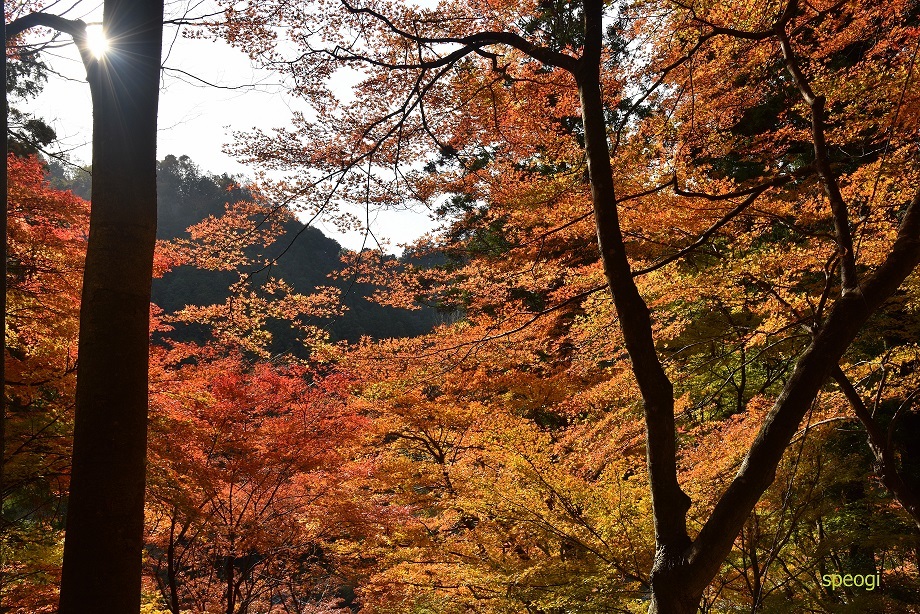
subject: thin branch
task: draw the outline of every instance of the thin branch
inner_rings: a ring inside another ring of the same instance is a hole
[[[841,258],[841,293],[859,292],[859,282],[857,276],[854,251],[846,204],[843,199],[836,177],[831,169],[826,137],[825,97],[814,93],[799,64],[783,26],[776,29],[776,34],[780,41],[785,64],[804,100],[811,110],[813,144],[815,156],[815,166],[824,184],[825,191],[829,199],[834,220],[836,240]]]
[[[87,24],[79,19],[71,20],[60,16],[42,12],[36,12],[21,17],[6,25],[6,38],[7,42],[29,29],[36,27],[46,27],[70,35],[76,44],[88,75],[97,62],[89,50],[86,29]]]
[[[702,233],[696,241],[675,253],[649,266],[632,272],[633,277],[643,275],[659,269],[681,258],[705,243],[711,236],[754,202],[767,188],[765,187],[759,191],[752,194],[745,200],[730,211]]]
[[[434,62],[439,62],[459,52],[465,55],[485,46],[496,44],[505,45],[516,49],[547,65],[562,68],[573,73],[577,70],[578,61],[574,57],[534,44],[515,33],[500,31],[479,32],[465,37],[426,37],[415,35],[399,28],[389,19],[380,13],[370,8],[353,6],[346,0],[342,0],[342,4],[351,14],[366,14],[384,24],[390,31],[407,40],[424,45],[457,44],[462,45],[461,49]],[[446,61],[438,64],[416,66],[420,68],[432,68],[444,65]]]
[[[832,369],[831,375],[836,382],[847,399],[856,416],[865,427],[868,437],[868,444],[876,460],[876,466],[881,475],[882,481],[891,493],[912,517],[916,525],[920,529],[920,494],[912,490],[904,480],[897,468],[891,444],[890,437],[885,437],[882,433],[881,427],[872,415],[859,394],[840,367],[835,365]]]
[[[675,193],[681,196],[696,198],[701,198],[712,201],[720,201],[744,195],[749,195],[746,199],[728,212],[721,218],[703,232],[694,242],[675,253],[647,267],[632,272],[633,277],[643,275],[661,268],[683,257],[706,242],[716,232],[753,203],[767,189],[785,184],[792,180],[793,176],[786,175],[777,177],[771,181],[749,188],[721,195],[716,195],[694,192],[683,191],[677,185],[676,178],[671,182],[675,187]]]

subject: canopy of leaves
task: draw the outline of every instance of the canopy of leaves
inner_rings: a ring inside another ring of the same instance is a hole
[[[599,250],[577,71],[566,70],[586,46],[583,3],[475,1],[427,8],[382,0],[359,4],[225,1],[221,18],[203,26],[281,72],[309,108],[284,129],[236,134],[233,150],[282,178],[240,188],[233,177],[204,176],[187,158],[166,157],[160,167],[162,249],[151,370],[151,466],[146,561],[148,598],[160,612],[581,613],[647,611],[657,547],[646,455],[648,418]],[[704,527],[841,294],[848,295],[844,274],[868,280],[888,258],[920,181],[918,59],[920,14],[915,2],[700,3],[644,0],[605,4],[599,81],[618,220],[631,276],[649,312],[655,353],[672,385],[678,484],[692,502],[685,520],[692,540]],[[920,282],[915,271],[870,318],[806,411],[775,472],[701,597],[703,611],[816,612],[905,612],[920,603],[918,519],[901,494],[919,492]],[[21,167],[21,194],[44,194],[19,225],[45,218],[54,236],[20,239],[19,253],[38,252],[54,274],[19,284],[18,305],[43,296],[61,327],[38,333],[11,314],[10,348],[70,347],[73,322],[79,200],[46,190],[37,169]],[[299,221],[304,214],[359,226],[372,210],[423,204],[442,215],[442,230],[418,241],[401,261],[373,249],[349,254]],[[21,370],[56,378],[39,416],[48,420],[67,396],[67,362],[49,350]],[[878,591],[822,587],[824,574],[879,574]],[[37,542],[20,559],[53,575],[54,543]],[[350,98],[330,88],[330,79],[343,68],[361,69]],[[363,311],[348,300],[354,291],[396,311]],[[43,477],[41,502],[56,500],[62,487]],[[885,456],[867,441],[866,425],[885,435]],[[350,328],[333,323],[345,306],[362,321]],[[44,457],[24,459],[20,475],[36,475]],[[900,494],[891,487],[891,471],[905,484]],[[31,439],[37,426],[10,436]],[[817,95],[826,117],[815,121]]]

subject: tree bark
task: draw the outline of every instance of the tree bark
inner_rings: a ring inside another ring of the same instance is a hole
[[[73,462],[67,514],[60,602],[60,614],[138,612],[140,608],[145,478],[150,293],[156,226],[156,135],[163,11],[163,0],[105,0],[103,24],[111,47],[104,57],[87,65],[93,104],[93,174],[91,219],[81,304]]]
[[[603,31],[602,22],[603,0],[585,0],[586,33],[584,53],[576,73],[579,90],[585,134],[586,151],[599,246],[606,276],[642,398],[644,408],[647,438],[647,461],[651,483],[656,539],[656,573],[651,574],[653,587],[659,578],[668,584],[668,569],[683,557],[690,545],[686,527],[686,514],[690,506],[690,499],[680,488],[677,478],[673,387],[658,358],[654,343],[649,310],[634,282],[619,224],[600,84],[600,65]]]
[[[0,121],[0,134],[2,134],[2,178],[0,178],[0,196],[2,196],[2,220],[0,220],[0,233],[3,239],[2,252],[0,256],[0,330],[2,334],[0,338],[0,530],[6,531],[5,516],[3,512],[5,498],[6,416],[5,378],[6,360],[6,320],[7,266],[8,251],[7,244],[8,192],[8,139],[6,135],[8,130],[8,103],[6,89],[4,84],[2,117]],[[7,67],[6,48],[2,58],[2,75],[6,84]],[[4,16],[2,28],[4,41],[6,41],[6,24]],[[0,557],[0,575],[6,562]],[[5,1],[3,1],[3,10],[5,16]]]

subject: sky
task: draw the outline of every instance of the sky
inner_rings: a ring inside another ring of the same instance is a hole
[[[232,132],[288,126],[294,110],[304,108],[299,100],[285,92],[277,75],[255,67],[244,53],[221,41],[184,38],[173,28],[167,28],[164,34],[164,69],[161,81],[158,130],[158,157],[188,155],[204,172],[237,174],[252,177],[258,169],[247,166],[223,152],[223,146],[232,140]],[[59,150],[66,151],[75,163],[88,163],[91,159],[92,107],[84,70],[75,46],[70,44],[47,53],[45,60],[54,72],[39,98],[18,106],[43,118],[55,129],[60,140]],[[390,253],[402,252],[398,245],[410,242],[437,226],[425,208],[418,211],[381,212],[371,224],[374,235]],[[332,225],[318,221],[313,224],[351,250],[361,248],[364,238],[358,231],[344,234]],[[101,2],[78,3],[66,17],[82,19],[88,23],[101,20]],[[347,83],[343,83],[343,95],[347,95]]]

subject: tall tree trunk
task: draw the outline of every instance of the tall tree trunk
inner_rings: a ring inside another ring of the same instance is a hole
[[[677,479],[673,387],[658,358],[654,343],[649,310],[634,282],[619,223],[600,81],[604,0],[583,0],[585,20],[585,49],[573,73],[578,83],[585,136],[585,147],[601,258],[643,403],[645,416],[647,458],[655,530],[656,550],[650,576],[652,595],[650,614],[687,614],[697,612],[704,590],[717,575],[745,521],[773,479],[782,455],[831,371],[869,318],[920,263],[920,188],[905,211],[898,235],[884,262],[858,286],[852,278],[843,283],[844,290],[821,325],[766,418],[740,469],[694,540],[689,537],[685,519],[691,503]]]
[[[656,541],[656,552],[651,578],[655,603],[651,611],[672,613],[695,612],[701,594],[687,594],[676,581],[675,574],[681,574],[688,557],[691,543],[686,526],[686,515],[691,502],[678,483],[677,474],[673,387],[658,358],[653,338],[650,313],[634,282],[619,223],[600,84],[600,66],[603,30],[603,0],[585,0],[585,49],[575,76],[578,82],[585,136],[585,144],[595,215],[598,241],[605,272],[643,402],[647,442],[647,462],[652,489],[652,502]]]
[[[4,87],[2,109],[2,118],[0,118],[0,135],[2,135],[2,177],[0,181],[0,195],[2,195],[2,219],[0,219],[0,232],[3,242],[0,258],[0,331],[2,335],[0,339],[0,529],[6,528],[3,512],[5,485],[6,400],[5,395],[6,336],[7,252],[8,187],[8,107],[7,94],[5,85],[7,70],[6,50],[1,60]],[[5,0],[3,6],[4,18],[2,27],[3,33],[3,40],[6,41]],[[0,574],[5,561],[0,558]]]
[[[93,98],[93,174],[91,219],[81,307],[73,461],[67,514],[60,603],[60,614],[138,612],[140,607],[147,417],[148,337],[152,261],[156,228],[156,130],[163,14],[163,0],[105,0],[103,25],[111,46],[104,57],[90,65],[88,77]]]

